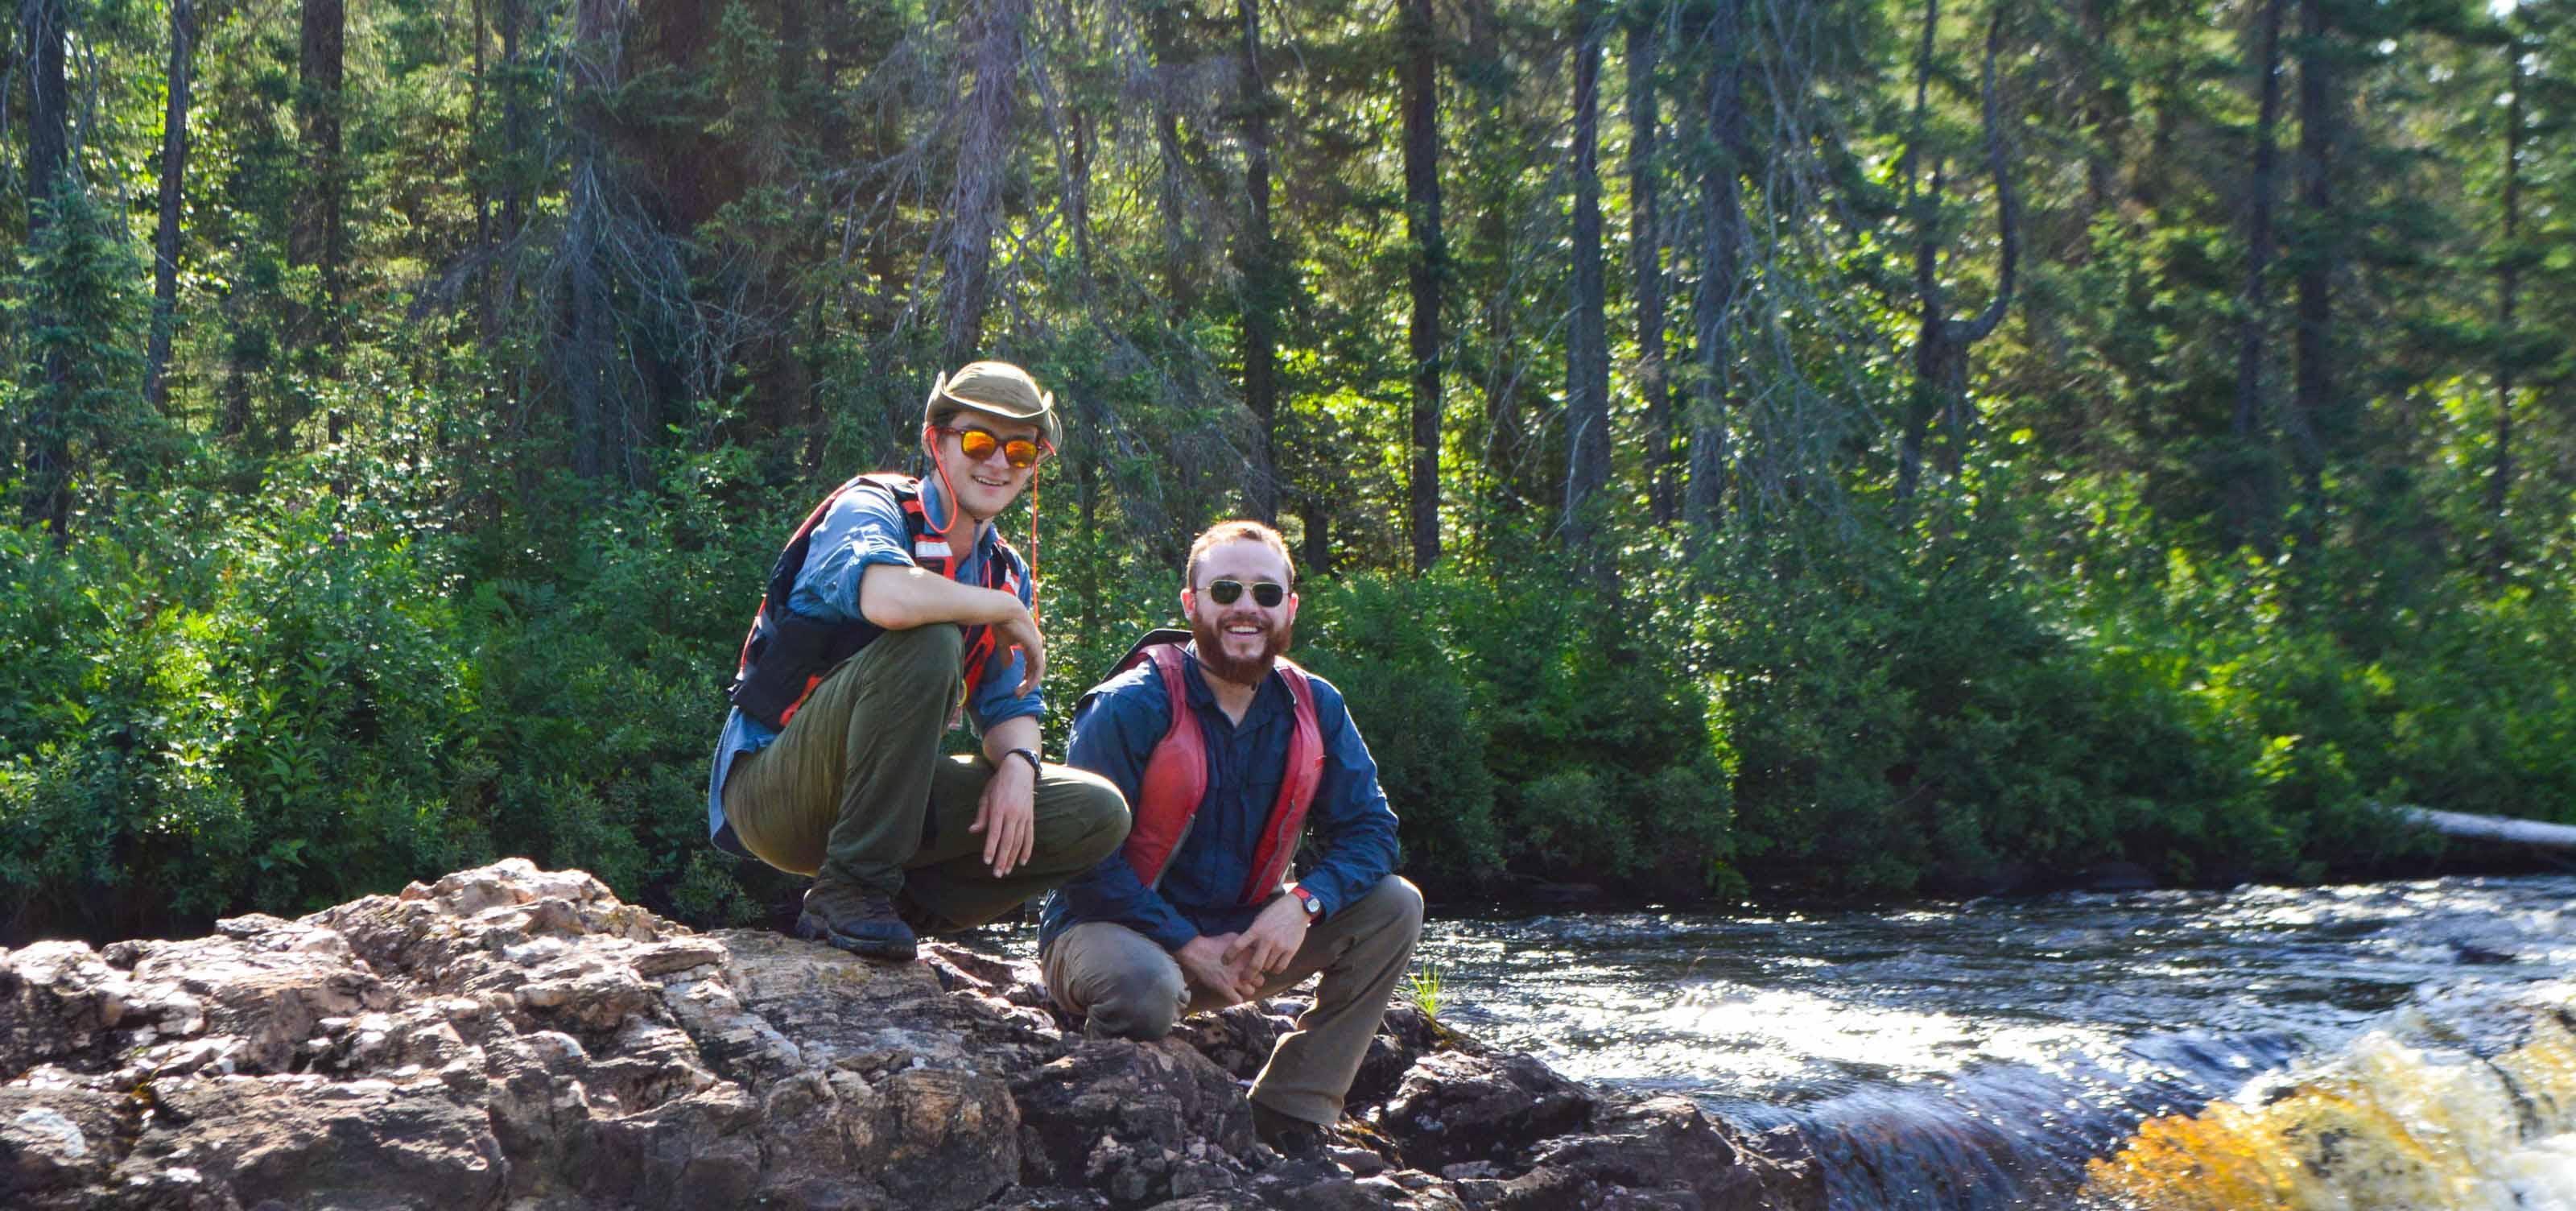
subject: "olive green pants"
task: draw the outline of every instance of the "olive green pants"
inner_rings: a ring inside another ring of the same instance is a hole
[[[1325,1125],[1335,1122],[1420,935],[1423,910],[1422,894],[1408,880],[1389,874],[1363,896],[1312,927],[1287,968],[1266,978],[1256,996],[1276,997],[1319,971],[1322,975],[1312,1005],[1297,1018],[1295,1030],[1280,1037],[1249,1095],[1251,1100],[1292,1118]],[[1091,1032],[1151,1042],[1167,1034],[1183,1014],[1222,1008],[1225,999],[1189,983],[1177,961],[1161,945],[1125,925],[1096,921],[1073,926],[1050,942],[1040,959],[1050,995],[1069,1012],[1086,1014]]]
[[[937,748],[963,688],[960,631],[940,623],[885,633],[831,672],[812,692],[771,745],[738,759],[723,788],[725,814],[746,849],[775,867],[800,874],[830,873],[860,888],[908,897],[936,933],[984,924],[1097,864],[1122,844],[1130,821],[1124,799],[1113,785],[1091,773],[1051,764],[1043,767],[1034,792],[1034,842],[1030,859],[999,878],[983,859],[984,833],[969,831],[994,768],[983,756],[942,757]]]

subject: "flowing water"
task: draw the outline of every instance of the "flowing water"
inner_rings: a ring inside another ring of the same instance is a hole
[[[1508,1048],[1531,1051],[1576,1078],[1643,1092],[1681,1092],[1746,1128],[1796,1127],[1816,1149],[1837,1208],[2576,1208],[2576,982],[2575,877],[2440,879],[2326,888],[2078,893],[1899,910],[1728,917],[1657,912],[1433,920],[1421,951],[1438,975],[1442,1018]]]

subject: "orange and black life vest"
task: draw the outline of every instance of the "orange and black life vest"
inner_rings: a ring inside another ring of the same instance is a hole
[[[1204,733],[1190,704],[1183,673],[1188,632],[1161,629],[1145,636],[1120,664],[1119,672],[1150,661],[1165,688],[1171,707],[1171,725],[1150,755],[1141,778],[1132,826],[1121,853],[1145,887],[1154,888],[1186,839],[1209,786],[1209,764]],[[1249,907],[1264,902],[1281,887],[1322,775],[1323,749],[1311,685],[1303,670],[1282,657],[1274,666],[1291,695],[1293,723],[1279,792],[1261,831],[1249,879],[1239,900]]]
[[[861,616],[834,625],[797,614],[788,605],[793,585],[803,566],[813,533],[836,502],[851,491],[870,490],[889,494],[903,511],[908,551],[918,565],[953,580],[975,541],[968,535],[969,550],[959,550],[929,527],[917,479],[889,474],[865,474],[845,482],[819,503],[793,534],[773,567],[743,646],[735,678],[726,695],[749,717],[771,728],[784,728],[804,700],[829,672],[884,632]],[[996,535],[997,553],[983,565],[983,586],[1017,595],[1023,574],[1017,554]],[[970,685],[980,680],[985,664],[997,654],[989,626],[964,626],[963,669]]]

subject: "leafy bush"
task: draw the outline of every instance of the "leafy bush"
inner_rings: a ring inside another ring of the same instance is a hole
[[[473,703],[451,607],[407,528],[310,488],[281,488],[237,515],[190,493],[130,496],[115,525],[60,553],[13,533],[3,642],[45,652],[51,686],[14,687],[10,762],[0,780],[0,871],[7,871],[16,933],[54,923],[94,929],[148,923],[159,905],[190,918],[244,908],[300,913],[348,892],[443,869],[457,853],[442,807],[444,781],[472,751],[453,743]]]
[[[1378,765],[1381,784],[1400,820],[1402,841],[1411,869],[1452,879],[1470,878],[1499,866],[1505,857],[1494,814],[1495,787],[1486,762],[1487,734],[1473,707],[1471,690],[1443,633],[1438,584],[1361,576],[1343,581],[1303,586],[1296,658],[1330,680],[1344,695],[1354,720]]]
[[[1653,660],[1630,647],[1611,624],[1611,604],[1548,587],[1563,583],[1564,569],[1541,567],[1497,581],[1443,572],[1418,580],[1358,575],[1307,592],[1300,651],[1345,690],[1405,826],[1404,837],[1417,869],[1436,877],[1482,879],[1508,867],[1557,878],[1619,878],[1664,895],[1694,896],[1731,879],[1727,783],[1711,747],[1704,694],[1669,649]]]
[[[1737,771],[1738,840],[1754,876],[1845,894],[2020,884],[2119,860],[2140,862],[2177,880],[2316,876],[2323,857],[2382,853],[2396,838],[2369,796],[2387,789],[2344,761],[2356,743],[2384,749],[2389,709],[2372,697],[2385,678],[2335,658],[2331,638],[2283,629],[2176,624],[2177,614],[2224,612],[2187,567],[2127,612],[2052,604],[1991,534],[1937,536],[1913,554],[1847,541],[1745,543],[1714,556],[1725,591],[1711,601],[1701,626],[1715,648]],[[2231,583],[2224,593],[2260,592],[2260,586]]]
[[[742,920],[763,910],[760,897],[705,860],[703,783],[729,655],[772,537],[729,524],[700,468],[682,467],[666,490],[578,513],[559,533],[518,532],[555,574],[547,584],[498,577],[466,587],[452,538],[416,498],[339,496],[336,469],[315,464],[235,513],[220,498],[186,492],[128,496],[116,517],[64,551],[25,531],[1,530],[0,640],[31,656],[5,672],[7,765],[0,767],[0,934],[123,933],[184,926],[230,910],[297,913],[506,853],[593,870],[624,894],[663,903],[682,892],[701,920]]]
[[[1862,896],[2035,884],[2121,860],[2182,880],[2305,879],[2421,858],[2425,839],[2394,825],[2388,803],[2564,818],[2576,796],[2576,632],[2566,560],[2501,589],[2463,581],[2424,586],[2379,617],[2329,609],[2278,565],[2144,552],[2114,528],[2076,538],[2055,573],[2024,561],[2007,515],[1878,534],[1796,520],[1732,534],[1694,559],[1643,535],[1616,594],[1589,592],[1548,555],[1496,555],[1420,577],[1365,571],[1305,583],[1297,656],[1343,689],[1398,813],[1411,872],[1438,884],[1490,888],[1505,873],[1602,882],[1661,899],[1741,895],[1750,885]],[[100,937],[193,928],[220,912],[304,910],[508,853],[594,871],[624,895],[703,924],[746,922],[788,901],[797,881],[711,851],[702,831],[706,765],[741,627],[778,540],[818,489],[769,483],[739,450],[673,460],[649,489],[606,493],[567,477],[521,484],[528,509],[468,518],[451,501],[489,499],[415,471],[435,461],[344,451],[283,465],[255,497],[182,487],[122,494],[59,549],[40,532],[0,528],[0,941],[62,931]],[[1143,629],[1172,620],[1172,570],[1140,563],[1108,527],[1078,528],[1051,545],[1042,578],[1057,749],[1074,700]]]

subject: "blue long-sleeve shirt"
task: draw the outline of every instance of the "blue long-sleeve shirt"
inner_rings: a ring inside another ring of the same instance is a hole
[[[843,493],[814,529],[786,606],[797,614],[833,627],[861,620],[860,585],[867,568],[881,564],[917,566],[900,504],[888,493],[863,487]],[[1035,686],[1025,696],[1014,693],[1023,675],[1024,654],[1015,649],[990,662],[969,691],[970,714],[981,731],[1013,718],[1044,715],[1043,693]],[[729,712],[717,742],[708,789],[709,837],[728,852],[743,853],[727,831],[723,808],[723,786],[736,759],[770,745],[780,733],[734,709]],[[1021,603],[1031,604],[1033,588],[1026,566],[1005,555],[996,528],[987,528],[953,573],[959,583],[982,585],[987,561],[1000,556],[1014,560]],[[936,479],[923,479],[919,490],[933,536],[950,511]],[[932,707],[944,713],[954,704],[942,703]]]
[[[1277,673],[1263,680],[1239,727],[1222,712],[1207,686],[1193,649],[1184,661],[1183,684],[1208,749],[1209,787],[1181,848],[1168,861],[1158,888],[1146,888],[1119,853],[1052,893],[1041,914],[1041,947],[1075,924],[1101,920],[1126,925],[1173,951],[1200,935],[1219,935],[1247,928],[1261,907],[1238,904],[1284,775],[1294,716],[1290,691]],[[1337,688],[1310,674],[1324,756],[1323,771],[1306,819],[1318,857],[1299,884],[1318,898],[1326,916],[1370,891],[1398,863],[1397,820],[1379,784],[1376,766]],[[1170,702],[1163,680],[1148,661],[1093,689],[1076,708],[1066,763],[1106,777],[1135,804],[1149,757],[1171,725]]]

